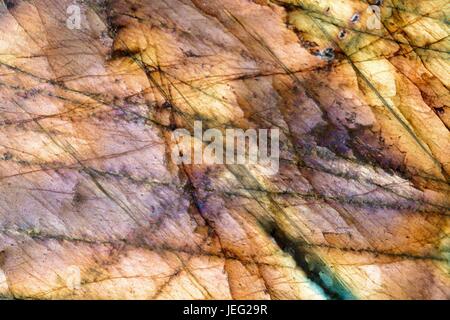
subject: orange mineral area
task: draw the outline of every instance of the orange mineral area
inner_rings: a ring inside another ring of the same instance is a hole
[[[9,0],[0,2],[0,298],[35,299],[449,299],[450,197],[449,1],[443,0],[415,1],[289,0],[84,0]],[[270,175],[264,166],[248,164],[178,164],[173,159],[175,129],[193,130],[194,121],[202,121],[204,129],[280,129],[279,171]]]

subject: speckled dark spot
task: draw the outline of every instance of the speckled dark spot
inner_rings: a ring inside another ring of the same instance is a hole
[[[341,39],[345,38],[345,37],[347,33],[348,32],[344,29],[345,30],[341,30],[339,33],[338,37]]]
[[[16,8],[17,2],[16,0],[4,0],[5,5],[7,8],[8,9],[13,9],[15,6]]]
[[[359,13],[355,13],[351,18],[351,22],[353,23],[357,23],[360,19],[360,17]]]
[[[445,108],[443,107],[438,107],[434,108],[435,112],[438,114],[444,114],[445,112]]]

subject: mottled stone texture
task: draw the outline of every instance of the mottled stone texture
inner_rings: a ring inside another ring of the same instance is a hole
[[[79,1],[82,17],[80,30],[66,27],[68,0],[0,1],[0,296],[6,298],[175,299],[450,299],[449,254],[450,175],[449,24],[450,3],[446,0],[324,1],[215,0]],[[281,167],[277,175],[268,176],[262,167],[246,165],[176,165],[171,157],[171,132],[176,128],[192,128],[194,119],[201,119],[208,128],[281,128]],[[372,14],[367,6],[381,3],[381,25],[379,29],[369,27]],[[81,284],[69,285],[78,267]]]

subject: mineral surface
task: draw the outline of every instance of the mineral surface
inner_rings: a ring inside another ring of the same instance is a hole
[[[10,299],[449,299],[450,195],[449,1],[445,0],[414,1],[410,0],[361,1],[353,0],[113,0],[109,1],[79,0],[0,0],[0,297]],[[173,131],[182,128],[192,131],[194,121],[202,121],[204,129],[280,129],[279,170],[274,174],[259,164],[180,164],[173,160]]]

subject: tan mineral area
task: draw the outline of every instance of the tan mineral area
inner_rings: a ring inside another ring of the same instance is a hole
[[[450,38],[450,2],[446,0],[139,0],[0,0],[0,299],[450,299]],[[193,130],[195,121],[201,121],[204,129],[279,130],[279,169],[273,173],[261,164],[177,163],[173,151],[178,143],[173,134],[177,129]]]

